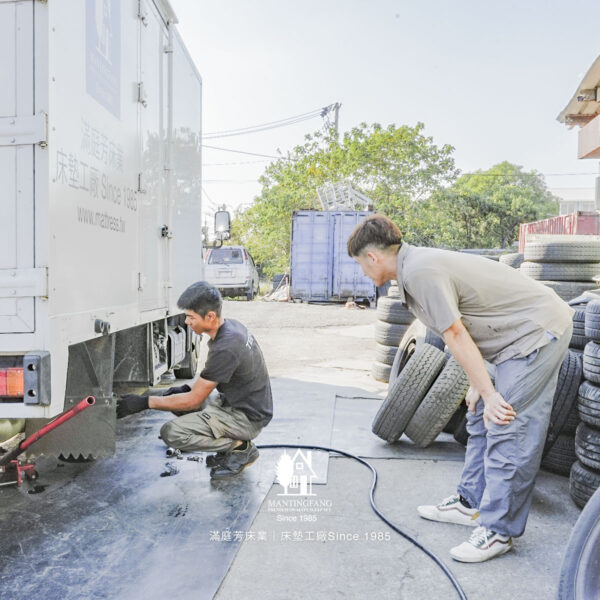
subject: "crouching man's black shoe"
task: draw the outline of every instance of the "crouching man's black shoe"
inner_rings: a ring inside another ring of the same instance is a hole
[[[229,453],[221,464],[213,468],[210,475],[212,479],[224,479],[239,474],[247,467],[255,462],[259,456],[258,448],[250,441],[246,441],[240,446],[239,446]]]
[[[220,466],[227,458],[230,452],[218,452],[215,454],[213,454],[206,457],[205,465],[210,468]]]

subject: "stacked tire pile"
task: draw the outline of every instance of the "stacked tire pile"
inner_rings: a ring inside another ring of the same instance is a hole
[[[578,410],[581,421],[577,427],[575,437],[575,453],[578,460],[573,464],[570,474],[570,494],[577,505],[583,507],[595,491],[600,485],[600,300],[592,300],[587,305],[585,312],[585,336],[590,340],[585,346],[583,357],[583,372],[584,380],[579,389],[578,400]]]
[[[398,286],[392,285],[388,291],[388,295],[379,298],[377,304],[377,314],[378,320],[375,327],[375,338],[376,344],[375,361],[371,368],[371,373],[374,379],[388,383],[392,366],[401,340],[409,325],[414,319],[413,315],[404,307],[398,295]]]
[[[552,240],[529,241],[525,247],[524,260],[520,267],[521,272],[543,283],[554,290],[563,300],[570,300],[579,296],[585,291],[595,287],[594,278],[600,275],[600,241],[593,239],[586,239],[586,236],[568,237],[560,241],[556,235]]]
[[[390,386],[386,399],[382,404],[372,424],[373,433],[390,443],[396,442],[404,432],[419,447],[423,448],[431,444],[450,422],[463,403],[469,384],[466,375],[458,363],[444,352],[443,340],[428,330],[419,321],[415,321],[407,330],[400,343],[390,374]]]

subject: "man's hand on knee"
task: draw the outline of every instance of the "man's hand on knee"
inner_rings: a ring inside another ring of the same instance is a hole
[[[508,402],[506,402],[500,393],[496,391],[485,399],[484,397],[484,404],[485,406],[483,414],[484,424],[487,429],[490,421],[498,425],[508,425],[514,420],[516,413]]]
[[[117,419],[122,418],[149,408],[148,403],[148,397],[146,396],[134,394],[128,394],[121,397],[117,400]]]

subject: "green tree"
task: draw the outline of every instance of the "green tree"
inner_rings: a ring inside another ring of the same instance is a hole
[[[443,245],[460,248],[477,247],[496,247],[505,248],[519,238],[519,224],[546,218],[558,214],[558,200],[549,192],[541,175],[535,171],[525,172],[522,167],[505,161],[485,171],[480,170],[472,174],[464,174],[449,188],[441,191],[430,198],[422,214],[430,215],[434,212],[438,215],[437,234],[432,236],[433,245]]]
[[[247,246],[268,275],[288,269],[291,221],[292,211],[301,209],[320,208],[316,189],[327,182],[347,181],[355,188],[373,199],[374,209],[388,216],[409,229],[421,219],[417,206],[455,180],[458,173],[452,157],[453,147],[446,145],[437,147],[431,138],[423,134],[424,125],[420,123],[414,127],[389,125],[385,128],[378,124],[368,125],[363,123],[345,134],[340,142],[331,132],[325,134],[320,132],[307,136],[305,144],[297,147],[288,155],[270,164],[261,178],[262,192],[248,209],[236,212],[232,230],[234,240]]]

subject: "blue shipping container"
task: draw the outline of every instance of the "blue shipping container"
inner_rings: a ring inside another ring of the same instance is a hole
[[[290,294],[292,298],[307,301],[345,301],[351,297],[357,300],[374,300],[376,291],[374,283],[364,275],[356,261],[348,256],[346,248],[348,238],[356,225],[371,213],[366,211],[320,211],[304,210],[294,212],[292,218],[290,281]]]

